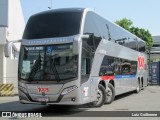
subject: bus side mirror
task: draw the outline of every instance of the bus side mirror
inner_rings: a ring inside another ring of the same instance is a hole
[[[10,57],[12,46],[13,43],[11,42],[9,42],[5,44],[4,49],[4,53],[5,57]]]
[[[85,34],[80,37],[83,39],[88,39],[90,36],[90,34]]]
[[[7,42],[4,47],[4,53],[5,57],[10,57],[11,51],[13,44],[14,43],[18,43],[22,41],[20,40],[15,40],[11,42]]]
[[[73,53],[74,55],[78,55],[79,53],[79,48],[80,50],[79,45],[78,39],[75,39],[73,43]],[[80,38],[83,39],[88,39],[89,37],[89,35],[87,34],[85,35],[81,35]]]

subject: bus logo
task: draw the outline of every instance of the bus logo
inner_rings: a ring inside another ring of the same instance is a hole
[[[138,69],[141,70],[139,69],[144,69],[145,65],[145,61],[144,56],[138,56]]]
[[[49,88],[45,87],[47,88],[42,87],[38,87],[38,92],[42,93],[43,92],[49,92]]]

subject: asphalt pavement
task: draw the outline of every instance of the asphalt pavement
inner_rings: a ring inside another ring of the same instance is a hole
[[[143,115],[156,114],[160,114],[160,86],[149,86],[140,92],[140,93],[136,94],[132,92],[117,96],[112,104],[104,105],[102,107],[98,108],[91,108],[86,105],[76,106],[48,106],[44,105],[26,104],[21,104],[18,99],[18,96],[2,97],[0,97],[0,111],[2,112],[23,113],[40,113],[42,117],[38,119],[44,119],[47,120],[52,118],[53,119],[61,120],[62,119],[64,120],[70,118],[70,120],[74,119],[75,120],[80,118],[78,117],[83,117],[84,120],[88,118],[89,116],[89,118],[93,117],[93,119],[106,119],[110,118],[110,120],[115,119],[121,119],[125,120],[125,119],[129,120],[125,117],[125,113],[127,117],[128,115],[134,120],[142,119],[145,120],[147,117],[147,120],[156,120],[160,119],[159,117],[149,116],[141,116]],[[30,119],[37,119],[30,116],[29,120]],[[2,119],[6,119],[8,118],[4,118]]]

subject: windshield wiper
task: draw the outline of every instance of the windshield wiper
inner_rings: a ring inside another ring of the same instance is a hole
[[[35,62],[35,63],[32,68],[30,73],[29,76],[28,80],[31,81],[32,81],[37,72],[41,67],[41,57],[39,52],[39,57],[38,58]]]
[[[57,82],[60,82],[61,80],[60,80],[59,74],[56,67],[54,58],[55,59],[55,57],[57,57],[57,54],[55,54],[55,55],[51,56],[52,58],[50,59],[50,62],[51,64],[50,64],[51,65],[50,67],[51,67],[51,69],[54,75],[55,75],[55,77],[57,79]],[[54,60],[54,61],[53,61]]]

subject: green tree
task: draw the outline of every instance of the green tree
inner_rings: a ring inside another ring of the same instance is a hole
[[[153,44],[152,36],[149,31],[142,28],[140,28],[132,26],[133,22],[129,19],[125,18],[122,19],[115,22],[115,23],[122,27],[130,32],[134,34],[138,37],[145,41],[146,41],[147,46],[151,48]]]
[[[130,19],[124,18],[121,20],[117,20],[115,23],[127,30],[130,31],[131,26],[133,23]]]
[[[134,34],[138,37],[145,41],[146,41],[146,43],[148,47],[152,47],[153,43],[152,36],[149,31],[142,28],[135,27],[131,27],[130,30],[130,32]]]

